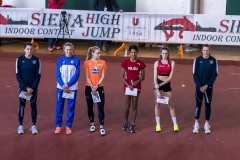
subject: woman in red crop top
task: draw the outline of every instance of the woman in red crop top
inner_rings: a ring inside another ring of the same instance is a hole
[[[169,97],[169,102],[168,104],[174,127],[173,125],[173,128],[174,132],[178,132],[179,130],[176,117],[175,108],[172,106],[171,101],[172,97],[171,92],[172,91],[170,82],[172,78],[174,72],[175,62],[169,59],[169,50],[167,47],[163,47],[160,51],[160,59],[155,62],[154,65],[154,78],[155,102],[155,108],[156,128],[156,132],[160,132],[161,131],[160,120],[160,105],[162,102],[157,101],[161,98],[163,98],[162,95]]]

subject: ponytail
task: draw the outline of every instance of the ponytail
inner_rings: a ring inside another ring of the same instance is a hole
[[[92,50],[93,47],[89,47],[86,57],[86,61],[90,59],[91,58]]]
[[[101,49],[97,46],[93,46],[95,47],[89,47],[86,57],[86,60],[88,60],[92,58],[92,53],[96,52],[95,51],[95,50],[99,50]]]

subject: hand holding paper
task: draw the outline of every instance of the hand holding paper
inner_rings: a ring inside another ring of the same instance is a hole
[[[75,92],[71,91],[67,91],[66,93],[64,90],[62,97],[62,98],[73,99],[74,99]]]
[[[125,95],[136,96],[137,96],[138,90],[139,89],[135,88],[132,90],[128,87],[126,87],[125,94]]]
[[[100,95],[99,97],[99,92],[97,90],[94,95],[92,91],[91,93],[94,104],[95,103],[101,102]]]
[[[19,94],[19,97],[24,98],[22,99],[30,100],[32,96],[32,94],[26,94],[28,93],[24,91],[20,91],[22,92]]]
[[[168,104],[169,102],[169,97],[163,96],[162,96],[159,98],[158,96],[156,101],[157,103]]]

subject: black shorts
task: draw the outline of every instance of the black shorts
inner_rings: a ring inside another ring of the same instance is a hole
[[[162,90],[164,92],[168,92],[172,91],[170,82],[168,82],[168,83],[164,85],[159,88],[160,92]],[[162,81],[158,79],[157,81],[159,85],[161,83],[164,81]]]

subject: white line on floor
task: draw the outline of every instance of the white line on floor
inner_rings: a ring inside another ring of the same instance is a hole
[[[240,75],[240,73],[232,73],[232,75]]]

